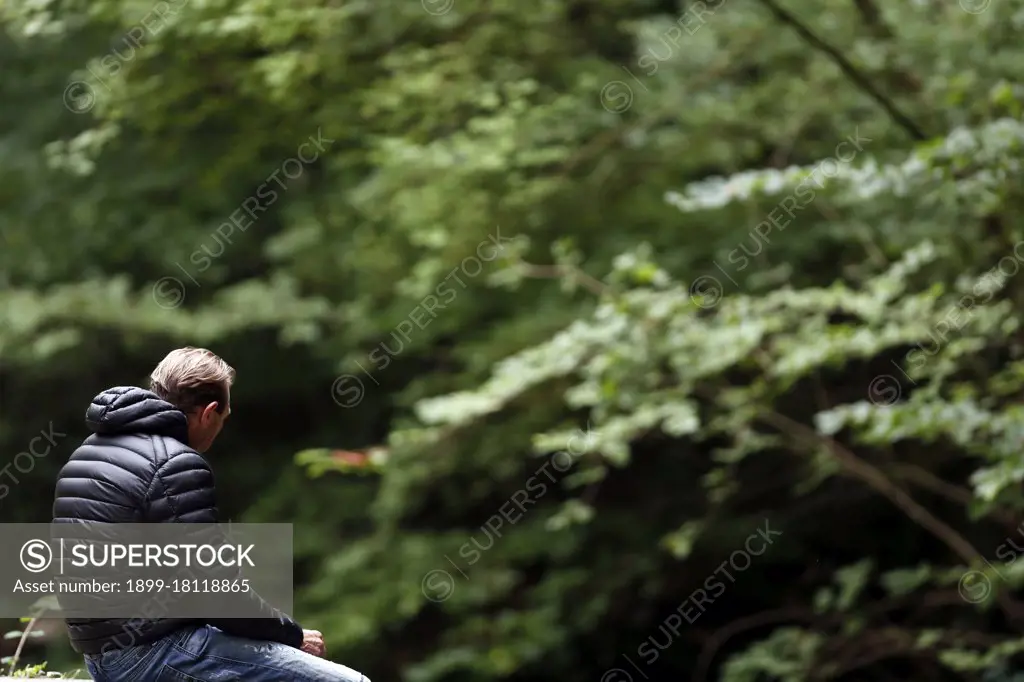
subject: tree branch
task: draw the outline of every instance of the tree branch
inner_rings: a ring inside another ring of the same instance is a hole
[[[779,21],[789,26],[806,42],[819,51],[825,53],[851,81],[883,108],[891,118],[913,138],[919,141],[927,140],[927,136],[918,125],[905,114],[861,72],[835,48],[827,43],[816,35],[793,15],[784,9],[773,0],[760,0]]]
[[[954,529],[936,517],[886,476],[881,470],[860,458],[834,440],[820,434],[816,430],[774,411],[766,411],[759,416],[763,421],[794,438],[816,446],[825,446],[848,473],[864,482],[887,498],[913,521],[934,535],[970,566],[988,562],[965,538]],[[1024,614],[1020,605],[1006,593],[997,593],[996,601],[1011,622],[1018,624],[1024,621]]]
[[[761,612],[733,621],[723,628],[715,632],[702,652],[696,667],[696,672],[693,679],[697,682],[704,682],[716,654],[726,642],[734,636],[748,630],[761,626],[797,620],[808,622],[813,622],[816,618],[815,614],[804,609],[781,608]]]
[[[948,482],[938,476],[923,468],[915,465],[902,463],[893,465],[891,469],[897,476],[945,498],[965,506],[969,505],[974,499],[970,491]],[[1001,509],[996,509],[990,513],[1000,521],[1007,524],[1016,525],[1017,521],[1013,515]]]
[[[824,436],[811,428],[775,411],[767,411],[760,415],[762,420],[796,440],[826,447],[830,452],[850,474],[860,479],[888,499],[912,520],[933,534],[969,565],[974,565],[983,561],[983,557],[965,538],[935,516],[892,481],[880,470],[830,438]]]

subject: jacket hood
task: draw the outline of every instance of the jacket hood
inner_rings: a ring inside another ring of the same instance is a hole
[[[104,391],[95,397],[87,410],[85,419],[86,425],[92,432],[100,435],[147,434],[171,437],[188,446],[188,426],[185,414],[150,391],[136,387],[114,387]]]

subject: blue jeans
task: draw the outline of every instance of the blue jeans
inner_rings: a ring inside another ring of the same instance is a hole
[[[238,680],[261,682],[371,682],[359,672],[280,643],[253,640],[231,636],[212,626],[186,627],[152,643],[85,656],[88,673],[98,682],[233,682]]]

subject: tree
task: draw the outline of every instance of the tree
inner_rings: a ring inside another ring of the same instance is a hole
[[[247,520],[295,519],[299,614],[327,632],[330,648],[375,679],[624,679],[681,672],[733,682],[900,676],[935,680],[978,671],[1003,679],[1019,646],[1011,534],[1022,475],[1016,456],[1017,324],[1021,139],[1017,0],[878,6],[868,0],[647,3],[621,1],[328,4],[158,3],[150,9],[106,1],[3,5],[11,74],[0,87],[14,104],[3,139],[0,367],[0,442],[12,453],[50,422],[69,437],[54,449],[65,456],[81,433],[80,410],[105,380],[139,381],[170,344],[208,344],[239,368],[235,419],[216,466],[232,484],[226,510]],[[38,459],[0,503],[5,518],[40,518],[60,457]],[[281,458],[295,452],[313,482]]]

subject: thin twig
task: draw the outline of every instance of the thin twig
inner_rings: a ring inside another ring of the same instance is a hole
[[[39,619],[39,617],[33,617],[26,626],[22,634],[16,649],[14,653],[9,672],[9,676],[13,676],[22,651],[25,644],[36,623]]]
[[[850,80],[884,109],[891,118],[915,140],[924,141],[928,137],[919,126],[904,113],[841,53],[835,48],[816,35],[793,15],[772,0],[760,0],[779,21],[789,26],[808,43],[813,47],[827,55]]]

